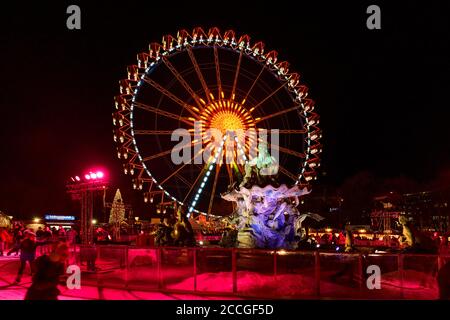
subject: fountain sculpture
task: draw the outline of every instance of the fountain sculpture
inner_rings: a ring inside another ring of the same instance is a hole
[[[308,216],[319,221],[324,218],[315,214],[300,214],[296,207],[298,206],[300,197],[309,193],[307,188],[300,189],[297,185],[290,187],[284,184],[279,185],[277,177],[278,171],[278,165],[276,160],[268,154],[266,144],[260,143],[258,147],[259,155],[245,164],[245,176],[239,179],[239,172],[236,173],[239,183],[235,183],[229,186],[228,191],[222,194],[222,198],[236,203],[236,209],[229,218],[229,223],[235,225],[238,232],[235,246],[242,248],[259,248],[296,249],[302,237],[302,222]]]

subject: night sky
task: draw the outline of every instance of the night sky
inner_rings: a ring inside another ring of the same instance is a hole
[[[106,167],[113,184],[121,187],[129,201],[135,201],[138,195],[131,191],[131,178],[123,175],[120,163],[117,159],[112,137],[113,98],[118,92],[118,80],[126,77],[126,65],[136,64],[136,54],[146,50],[150,42],[161,41],[161,35],[201,25],[205,30],[216,25],[222,30],[233,29],[239,34],[248,33],[253,39],[266,42],[266,50],[275,49],[280,53],[279,59],[289,61],[309,88],[321,118],[323,152],[322,171],[326,172],[326,179],[319,178],[318,183],[339,185],[348,177],[365,169],[381,177],[407,176],[419,182],[432,179],[443,170],[450,167],[449,126],[450,104],[450,3],[395,1],[396,5],[380,2],[337,1],[333,4],[321,1],[263,2],[219,2],[214,4],[165,1],[165,7],[155,5],[156,1],[125,1],[120,4],[110,1],[87,2],[73,1],[44,2],[40,1],[1,7],[0,36],[0,93],[1,122],[0,129],[1,153],[0,210],[16,216],[29,217],[46,213],[70,213],[73,207],[64,187],[67,178],[94,166]],[[66,7],[71,4],[79,4],[82,12],[81,30],[67,30],[66,25]],[[382,15],[382,30],[367,30],[366,25],[368,4],[380,4]]]

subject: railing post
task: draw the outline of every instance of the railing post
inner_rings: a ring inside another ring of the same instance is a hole
[[[76,254],[76,264],[78,264],[81,268],[82,264],[81,248],[81,244],[77,244],[78,248],[78,254]]]
[[[320,297],[320,256],[319,251],[315,251],[315,284],[316,296],[319,297]]]
[[[361,292],[363,288],[364,277],[363,264],[362,254],[358,254],[358,274],[359,280],[358,278],[359,283],[359,287],[360,291]]]
[[[444,262],[442,257],[441,254],[439,254],[437,260],[437,264],[438,270],[436,271],[440,272],[439,271],[443,266]]]
[[[232,248],[232,272],[233,290],[233,294],[236,294],[237,292],[237,282],[236,257],[236,248]]]
[[[76,244],[74,244],[73,243],[72,248],[71,263],[75,264],[79,264],[77,262],[76,247]]]
[[[399,254],[398,257],[398,269],[400,277],[400,293],[402,300],[404,297],[404,270],[403,268],[404,258],[403,254]]]
[[[274,277],[276,281],[277,275],[277,252],[275,249],[273,252],[273,257],[274,273]]]
[[[161,270],[162,256],[161,252],[161,248],[159,246],[157,249],[157,273],[158,289],[162,290],[161,289],[163,288],[163,284]]]
[[[125,288],[128,289],[128,285],[129,269],[129,247],[127,244],[125,252],[126,257],[125,255]]]
[[[91,256],[92,252],[91,251],[93,247],[95,251],[95,257],[97,257],[93,260],[95,261],[93,267],[95,269],[96,262],[98,257],[99,259],[101,255],[100,256],[101,251],[99,247],[90,245],[89,243],[85,248],[89,248],[89,255],[88,253],[89,260],[87,261],[88,267],[89,268],[91,260],[93,257]],[[97,282],[97,287],[99,291],[103,288],[103,280],[101,276],[101,273],[94,271],[96,276]]]
[[[197,248],[193,248],[193,264],[194,282],[194,292],[198,291],[197,290]]]

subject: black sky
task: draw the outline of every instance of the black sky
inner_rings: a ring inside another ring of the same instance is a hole
[[[100,1],[40,2],[2,4],[0,28],[0,93],[1,123],[0,130],[1,152],[0,209],[13,215],[31,216],[50,212],[67,212],[71,210],[70,199],[65,195],[64,183],[69,176],[98,165],[108,168],[112,179],[130,197],[137,197],[130,190],[129,177],[124,177],[113,146],[111,115],[114,95],[118,93],[118,80],[126,76],[126,66],[136,63],[136,54],[147,49],[149,42],[161,40],[162,35],[185,28],[218,26],[221,30],[234,29],[238,34],[247,33],[255,40],[263,40],[267,47],[278,51],[281,59],[288,60],[310,89],[310,95],[316,101],[324,137],[322,170],[327,171],[327,183],[339,185],[345,178],[362,170],[369,170],[382,177],[405,175],[419,181],[431,179],[442,169],[450,167],[449,126],[450,92],[450,6],[448,2],[426,2],[398,1],[394,3],[343,1],[244,2],[215,2],[194,4],[190,1],[157,3],[153,1]],[[380,5],[382,12],[382,30],[367,30],[366,25],[366,7],[372,3]],[[66,29],[66,7],[77,3],[82,9],[82,30],[75,31]]]

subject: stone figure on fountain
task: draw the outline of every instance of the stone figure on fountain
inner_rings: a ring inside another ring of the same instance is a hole
[[[402,235],[399,240],[402,248],[404,252],[419,253],[437,253],[438,249],[436,245],[431,238],[416,229],[411,221],[409,221],[407,217],[403,215],[400,215],[398,221],[402,228]]]
[[[266,144],[260,143],[258,147],[259,155],[245,165],[245,174],[240,183],[235,183],[221,196],[226,200],[235,202],[236,208],[234,213],[237,232],[236,246],[246,248],[275,248],[296,249],[301,238],[301,223],[306,217],[300,214],[296,208],[299,203],[299,197],[309,193],[306,188],[301,190],[298,186],[289,187],[284,184],[280,185],[278,181],[278,165],[275,159],[268,154]]]
[[[254,185],[263,186],[270,184],[274,186],[274,187],[279,186],[277,179],[278,169],[278,165],[276,159],[268,153],[267,147],[266,143],[259,143],[258,148],[259,152],[257,157],[246,163],[244,167],[245,171],[245,174],[239,187],[245,187],[250,188]]]
[[[162,218],[161,217],[161,222],[157,225],[155,233],[155,242],[156,246],[172,246],[174,241],[171,235],[171,234],[173,230],[173,222],[171,221],[171,217],[167,215]]]
[[[231,216],[226,218],[225,221],[225,229],[220,240],[219,245],[226,248],[233,247],[235,247],[237,240],[238,233],[237,226],[239,220],[238,219],[237,215],[233,214]]]
[[[174,240],[174,246],[195,246],[195,237],[193,229],[188,219],[185,211],[181,205],[177,211],[177,220],[173,228],[171,235]]]
[[[350,253],[354,251],[355,250],[354,245],[353,233],[351,227],[350,222],[347,222],[345,226],[345,252]]]
[[[414,237],[411,229],[410,224],[405,216],[399,216],[398,222],[402,227],[402,236],[399,238],[401,246],[404,248],[413,248],[415,243],[414,241]]]
[[[158,246],[195,246],[195,237],[193,229],[187,217],[185,210],[180,206],[177,211],[177,216],[176,221],[173,216],[169,215],[164,216],[161,220],[161,223],[157,227],[155,234],[155,244]]]

